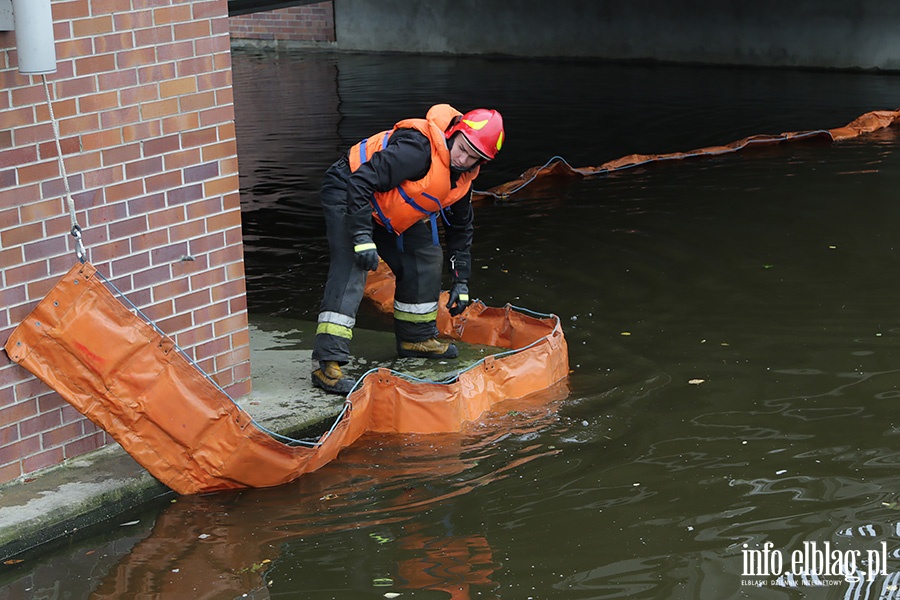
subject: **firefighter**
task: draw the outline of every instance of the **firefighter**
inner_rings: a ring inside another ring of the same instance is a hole
[[[447,307],[453,316],[463,313],[469,302],[468,282],[471,272],[471,247],[473,236],[473,210],[471,204],[471,185],[483,163],[495,158],[504,140],[502,117],[496,110],[476,109],[463,114],[445,103],[431,107],[425,118],[406,119],[387,130],[360,141],[326,171],[321,192],[330,256],[329,272],[318,318],[313,358],[319,364],[312,374],[312,384],[330,393],[347,394],[356,382],[343,374],[341,367],[349,361],[349,346],[368,271],[375,270],[383,259],[395,275],[394,323],[397,353],[401,357],[454,358],[459,354],[455,345],[438,339],[436,320],[444,260],[438,232],[438,221],[443,221],[452,287]]]

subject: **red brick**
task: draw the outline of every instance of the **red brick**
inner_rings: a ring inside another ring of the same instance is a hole
[[[55,256],[66,253],[67,247],[65,238],[56,236],[58,237],[43,239],[24,246],[24,254],[25,260],[29,262],[43,260]],[[35,297],[33,290],[29,289],[29,297]]]
[[[171,335],[184,330],[189,330],[193,325],[191,316],[188,312],[183,314],[177,314],[169,318],[157,321],[157,324],[161,330]]]
[[[115,56],[111,53],[105,54],[96,54],[75,59],[75,70],[77,76],[96,74],[111,71],[116,68]]]
[[[122,127],[122,134],[124,142],[144,141],[144,155],[148,156],[156,154],[162,154],[177,148],[177,139],[171,141],[168,136],[165,138],[159,138],[161,131],[160,121],[150,121],[128,125]],[[175,147],[172,146],[174,141]]]
[[[164,154],[176,151],[181,147],[179,137],[178,135],[168,135],[170,136],[160,137],[155,139],[147,140],[144,145],[144,156],[150,156],[158,154]]]
[[[104,149],[102,152],[102,164],[106,165],[122,163],[138,159],[142,156],[142,152],[141,143],[137,142],[130,143],[118,146],[114,149]]]
[[[30,86],[28,87],[14,89],[10,91],[12,106],[19,107],[25,107],[25,105],[32,105],[46,102],[46,97],[42,86]]]
[[[149,195],[140,197],[128,201],[128,206],[129,214],[134,215],[142,214],[156,211],[165,206],[165,199],[164,194],[151,194]],[[182,210],[179,206],[178,210]]]
[[[201,148],[191,148],[168,154],[163,157],[166,169],[178,169],[197,164],[201,162]]]
[[[134,87],[122,89],[120,92],[121,101],[123,106],[137,105],[144,102],[153,101],[159,98],[158,89],[155,84],[147,84]]]
[[[21,461],[17,461],[13,463],[5,465],[0,465],[0,483],[4,483],[12,481],[20,477],[23,473],[21,467]]]
[[[126,12],[131,9],[131,4],[130,0],[92,0],[91,7],[91,13],[95,15]]]
[[[89,189],[102,186],[105,193],[105,187],[122,181],[123,177],[123,165],[113,165],[108,167],[93,170],[84,174],[84,184],[85,188]],[[78,195],[76,199],[76,206],[80,207],[85,206],[88,199],[82,195]]]
[[[124,32],[120,33],[111,33],[93,38],[93,51],[99,54],[111,52],[116,54],[117,67],[121,68],[120,59],[121,52],[133,48],[133,36],[131,32]]]
[[[156,84],[162,81],[174,79],[176,75],[176,66],[174,62],[158,63],[154,61],[144,66],[139,67],[137,71],[138,75],[138,79],[141,84]]]
[[[98,93],[82,97],[78,99],[78,104],[80,112],[97,112],[114,108],[119,106],[118,91],[108,91],[110,92]]]
[[[222,203],[221,198],[214,197],[195,202],[194,202],[186,206],[188,219],[195,219],[222,212]]]
[[[64,458],[63,452],[61,448],[53,448],[25,458],[22,461],[22,468],[25,473],[31,473],[35,471],[57,465],[63,462]]]
[[[72,20],[89,16],[89,4],[82,1],[71,1],[67,2],[63,1],[59,1],[51,3],[51,9],[54,21],[65,20]]]
[[[111,261],[127,255],[131,252],[129,240],[120,240],[92,246],[90,250],[92,262],[96,264],[102,261]]]
[[[166,98],[191,94],[197,92],[197,78],[192,76],[161,81],[159,84],[160,96]]]
[[[106,129],[100,131],[84,134],[81,139],[84,150],[93,150],[118,147],[122,142],[123,138],[121,129]]]
[[[125,164],[125,170],[126,178],[132,179],[133,178],[144,177],[159,173],[163,170],[163,162],[161,157],[157,156]]]
[[[107,186],[105,192],[107,202],[115,202],[121,200],[126,200],[144,195],[144,188],[142,180],[130,180],[118,184]]]
[[[212,73],[197,75],[198,89],[202,91],[228,87],[231,86],[231,74],[227,71],[218,71]]]
[[[157,50],[164,45],[169,44],[173,39],[173,32],[171,27],[156,27],[152,28],[144,29],[134,31],[135,46],[156,46]],[[168,56],[164,57],[156,53],[160,59],[171,60]]]
[[[57,95],[62,97],[75,98],[96,92],[95,78],[91,76],[74,79],[61,80],[56,83],[57,91]],[[58,110],[54,103],[54,112]]]
[[[158,60],[163,61],[174,61],[185,57],[194,55],[193,41],[189,40],[163,44],[157,47],[157,52]],[[172,37],[167,41],[171,41]]]
[[[182,77],[195,75],[213,70],[213,64],[212,57],[207,54],[201,54],[198,52],[199,55],[179,60],[176,62],[177,76]]]
[[[99,129],[99,116],[96,114],[87,114],[62,120],[59,123],[59,130],[61,135],[65,135],[81,134]]]
[[[179,345],[183,347],[193,347],[200,343],[210,340],[212,337],[212,326],[207,324],[207,325],[196,326],[186,331],[179,334],[178,339]],[[211,307],[206,307],[193,311],[193,316],[195,324],[202,321],[198,321],[197,312],[205,310]]]
[[[62,210],[62,200],[58,198],[25,205],[20,207],[19,212],[21,225],[35,221],[42,221],[50,216],[58,215]]]
[[[221,17],[227,16],[227,6],[223,6],[222,3],[216,0],[202,1],[197,0],[197,1],[192,2],[193,16],[194,19],[199,19]]]
[[[121,90],[137,84],[137,73],[135,69],[126,69],[111,72],[103,73],[97,76],[97,85],[99,90]]]
[[[150,257],[149,252],[142,252],[138,254],[133,254],[112,262],[111,275],[116,276],[128,274],[150,267]]]
[[[190,312],[199,307],[210,304],[210,295],[208,289],[204,289],[186,295],[175,298],[175,306],[176,312]]]
[[[59,426],[62,424],[61,417],[61,413],[58,409],[50,412],[23,419],[19,421],[19,428],[21,432],[21,437],[24,438],[41,433]]]
[[[11,246],[23,244],[43,237],[43,230],[42,223],[33,223],[31,224],[24,224],[9,230],[0,231],[0,246],[8,248]]]
[[[168,235],[168,230],[162,229],[163,230],[152,231],[132,240],[132,251],[135,252],[146,250],[151,250],[169,242]]]
[[[179,108],[177,99],[173,98],[168,99],[142,103],[140,107],[141,116],[146,120],[159,118],[179,113]]]
[[[66,458],[73,458],[98,449],[106,445],[106,434],[102,431],[98,431],[87,436],[66,444],[63,448]],[[90,423],[89,420],[86,425]]]
[[[141,116],[139,107],[135,106],[129,106],[121,108],[117,108],[100,113],[101,126],[103,130],[111,130],[121,132],[121,127],[140,122]]]
[[[174,25],[174,40],[191,40],[199,38],[204,38],[210,36],[212,32],[212,23],[207,20],[197,20],[189,22]]]
[[[171,190],[166,193],[167,201],[170,204],[178,204],[197,200],[203,197],[203,188],[202,184],[196,184],[194,185],[187,185]]]
[[[37,161],[37,148],[30,145],[29,147],[0,151],[0,168],[15,167],[32,162]],[[16,135],[20,131],[16,129]]]
[[[183,5],[158,8],[153,11],[153,18],[156,25],[161,25],[186,22],[192,20],[191,12],[191,8],[188,3]]]
[[[182,147],[187,148],[207,145],[218,141],[218,134],[215,126],[202,129],[183,133],[181,136],[181,143]]]
[[[134,30],[154,27],[153,10],[131,10],[113,16],[115,23],[115,29],[119,31],[130,31]]]
[[[210,108],[216,106],[217,103],[216,92],[212,91],[206,91],[179,98],[180,106],[181,110],[187,112]]]
[[[187,255],[187,246],[185,242],[179,240],[179,242],[156,248],[151,250],[151,260],[154,265],[159,265],[165,263],[171,263],[181,259],[181,257]]]
[[[34,417],[38,414],[37,409],[37,401],[32,398],[0,409],[0,423],[5,424],[10,424],[19,422]],[[17,391],[16,396],[21,397],[23,396]]]
[[[39,436],[33,436],[14,443],[7,446],[0,447],[0,464],[9,464],[19,460],[24,456],[33,455],[41,450],[41,444]]]
[[[59,166],[55,160],[36,164],[25,167],[19,167],[19,184],[33,183],[37,181],[43,181],[55,177],[59,177]]]
[[[155,49],[152,47],[144,47],[131,50],[124,51],[116,53],[117,65],[119,69],[142,66],[155,63],[156,59]],[[127,36],[131,37],[130,32]]]
[[[145,233],[148,229],[146,216],[139,216],[127,219],[117,220],[109,224],[109,234],[111,239],[124,238],[128,238]]]
[[[200,124],[198,113],[186,113],[162,119],[162,127],[164,135],[176,133],[198,128]]]
[[[181,171],[167,171],[157,175],[146,177],[144,183],[147,193],[151,193],[176,188],[182,184]]]
[[[247,316],[243,314],[239,315],[234,315],[221,320],[213,324],[215,335],[218,337],[247,328]]]
[[[234,109],[230,106],[224,106],[200,112],[200,123],[204,126],[208,126],[234,121]]]
[[[82,432],[82,426],[80,422],[74,422],[44,433],[41,437],[44,448],[50,448],[55,446],[59,446],[71,440],[81,436]]]

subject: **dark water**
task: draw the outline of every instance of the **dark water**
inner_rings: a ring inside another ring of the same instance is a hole
[[[588,180],[561,179],[529,187],[509,201],[478,203],[473,294],[491,304],[513,304],[562,316],[573,370],[564,401],[514,403],[458,435],[365,438],[327,467],[282,488],[184,498],[133,516],[136,523],[8,568],[0,598],[448,598],[563,599],[636,598],[900,598],[900,412],[900,332],[898,239],[900,172],[897,130],[843,143],[802,142],[715,158],[671,163]],[[900,106],[900,78],[885,75],[633,66],[490,59],[240,52],[233,57],[250,313],[313,321],[328,264],[317,193],[323,170],[351,143],[404,117],[420,115],[434,102],[500,108],[507,124],[508,144],[475,186],[486,190],[559,153],[576,166],[595,165],[626,154],[686,150],[755,134],[841,126],[866,111]],[[826,551],[862,570],[861,583],[812,565],[813,577],[787,578],[795,552]],[[772,575],[748,577],[745,550],[763,550]],[[359,325],[384,326],[364,310]],[[866,568],[883,571],[869,582]]]

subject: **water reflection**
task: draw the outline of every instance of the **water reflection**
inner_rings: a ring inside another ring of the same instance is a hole
[[[157,514],[144,516],[143,533],[113,557],[118,561],[111,564],[108,547],[86,545],[32,579],[11,584],[6,590],[28,591],[36,598],[59,587],[60,566],[77,561],[104,567],[90,569],[78,596],[96,600],[117,598],[266,598],[279,596],[313,598],[344,598],[349,593],[400,593],[404,590],[437,591],[458,599],[471,598],[474,590],[489,592],[498,587],[491,575],[501,566],[494,559],[488,533],[454,523],[459,499],[514,475],[528,463],[553,457],[560,450],[545,445],[539,438],[557,420],[558,389],[544,395],[502,404],[502,409],[462,433],[430,436],[369,435],[340,454],[340,458],[314,474],[279,488],[179,497]],[[298,565],[298,555],[308,556]]]

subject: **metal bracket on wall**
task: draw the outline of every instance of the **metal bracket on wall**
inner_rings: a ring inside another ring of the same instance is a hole
[[[14,22],[12,4],[12,0],[0,0],[0,31],[14,31]]]

